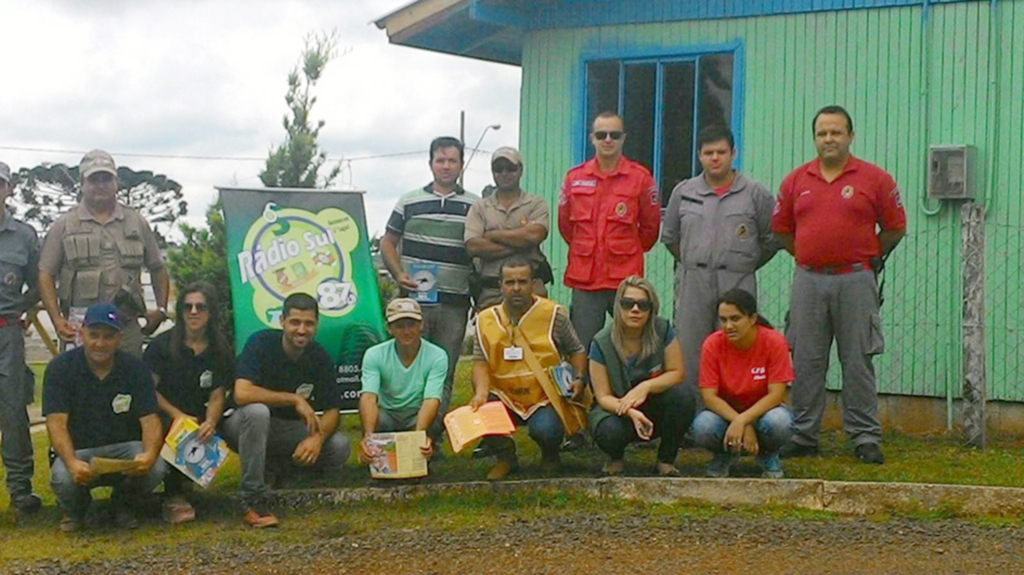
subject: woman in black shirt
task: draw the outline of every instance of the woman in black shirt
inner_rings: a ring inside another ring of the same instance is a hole
[[[156,337],[147,348],[144,358],[153,372],[160,412],[167,429],[177,418],[190,417],[199,424],[199,436],[206,441],[216,433],[216,427],[224,411],[226,391],[231,387],[234,374],[233,354],[223,330],[216,292],[212,285],[204,281],[197,281],[183,288],[176,303],[175,324],[172,329]],[[165,500],[163,510],[164,518],[171,523],[178,523],[195,519],[195,510],[184,496],[185,485],[191,480],[172,468],[165,478]]]

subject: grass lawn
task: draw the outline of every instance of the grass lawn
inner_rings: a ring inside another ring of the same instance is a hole
[[[254,537],[285,542],[308,538],[309,533],[345,529],[369,529],[383,525],[394,525],[457,528],[504,520],[512,514],[520,517],[532,514],[585,513],[598,504],[604,513],[659,513],[697,517],[718,512],[715,507],[684,504],[661,506],[622,502],[590,502],[579,496],[538,494],[534,497],[478,496],[457,499],[450,496],[429,497],[416,502],[393,505],[370,503],[348,506],[343,510],[291,510],[285,529],[257,535],[245,527],[230,497],[239,483],[238,459],[233,455],[208,492],[200,497],[199,522],[171,529],[157,521],[146,521],[141,529],[128,535],[100,528],[70,539],[57,532],[58,511],[48,485],[47,440],[45,432],[33,435],[36,452],[35,490],[43,497],[46,507],[38,516],[21,520],[15,531],[16,516],[10,511],[0,513],[0,563],[14,559],[36,560],[51,557],[94,559],[131,555],[145,549],[172,549],[183,541],[244,541]],[[964,447],[959,436],[943,435],[912,437],[896,434],[886,435],[883,446],[888,461],[882,467],[857,463],[842,433],[826,433],[822,441],[823,456],[785,461],[787,477],[836,480],[918,482],[1024,487],[1024,440],[996,440],[984,451]],[[446,443],[446,461],[432,463],[428,482],[482,481],[492,461],[470,459],[469,450],[454,456]],[[562,476],[598,477],[605,458],[595,447],[564,455]],[[538,471],[539,451],[522,429],[515,435],[524,469],[513,477],[526,479],[553,476]],[[366,486],[369,472],[356,464],[354,455],[348,469],[340,476],[314,483],[299,482],[296,486],[335,487]],[[651,474],[656,450],[638,446],[627,452],[627,474]],[[684,475],[700,476],[711,455],[696,449],[682,450],[677,463]],[[453,405],[466,404],[470,395],[469,362],[460,363]],[[357,416],[345,416],[343,427],[355,446],[360,435]],[[754,461],[747,459],[735,469],[735,476],[757,476],[759,472]],[[781,513],[792,517],[830,516],[802,511],[742,510],[749,513]],[[7,510],[9,503],[7,489],[0,489],[0,510]],[[105,497],[100,489],[93,493],[98,500]],[[156,507],[146,514],[159,515]]]

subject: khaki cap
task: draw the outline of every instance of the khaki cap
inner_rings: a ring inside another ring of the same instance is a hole
[[[79,167],[80,177],[85,179],[98,172],[108,172],[115,176],[117,175],[117,170],[115,162],[110,154],[102,150],[94,149],[86,154],[82,159]]]
[[[10,167],[6,163],[0,162],[0,180],[4,180],[7,184],[11,184],[12,179]]]
[[[492,158],[491,162],[492,164],[499,159],[505,159],[516,165],[523,166],[523,161],[520,153],[516,148],[506,146],[499,148],[492,153]]]
[[[407,318],[422,321],[423,316],[420,305],[414,300],[410,298],[397,298],[388,303],[386,310],[386,321],[390,323],[399,319]]]

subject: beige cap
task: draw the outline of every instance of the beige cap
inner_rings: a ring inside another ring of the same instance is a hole
[[[4,180],[7,184],[11,184],[12,179],[10,167],[6,163],[0,162],[0,180]]]
[[[408,318],[422,321],[423,316],[420,305],[414,300],[410,298],[397,298],[390,301],[386,309],[386,321],[390,323],[399,319]]]
[[[505,159],[516,165],[523,166],[523,161],[520,153],[516,148],[506,146],[499,148],[492,153],[492,158],[491,162],[492,164],[499,159]]]
[[[110,154],[102,150],[94,149],[86,154],[82,159],[79,167],[80,177],[85,179],[98,172],[107,172],[117,176],[117,169],[114,160]]]

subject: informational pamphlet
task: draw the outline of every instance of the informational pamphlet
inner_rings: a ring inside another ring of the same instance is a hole
[[[94,474],[99,475],[121,474],[134,469],[138,467],[138,462],[133,459],[124,459],[101,457],[92,457],[89,462],[90,469]]]
[[[455,453],[459,453],[469,443],[487,435],[512,435],[515,431],[515,427],[504,405],[499,401],[492,401],[484,404],[475,412],[467,405],[449,412],[444,418],[444,423],[451,440],[452,448]]]
[[[373,458],[369,464],[372,478],[379,479],[399,479],[423,477],[428,474],[427,460],[423,456],[420,448],[426,444],[427,439],[426,432],[421,430],[410,432],[379,433],[373,434],[369,437],[370,448]]]
[[[409,273],[413,280],[417,285],[417,291],[410,294],[413,299],[422,304],[434,304],[438,303],[438,289],[437,285],[438,269],[438,265],[430,263],[411,263]]]
[[[228,457],[229,449],[222,437],[216,434],[204,443],[198,436],[199,424],[191,418],[177,418],[168,431],[160,456],[166,461],[202,487],[207,488]]]
[[[559,390],[564,397],[573,397],[573,391],[572,387],[576,377],[572,366],[565,363],[553,366],[548,369],[551,380],[558,386]]]

